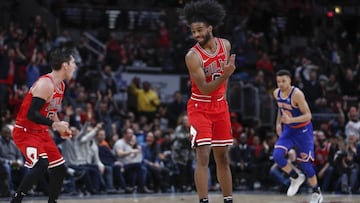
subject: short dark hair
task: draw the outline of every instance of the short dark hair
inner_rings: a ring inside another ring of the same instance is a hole
[[[211,25],[215,27],[219,25],[223,20],[226,14],[226,12],[223,6],[218,2],[214,0],[203,0],[199,1],[192,1],[184,6],[184,14],[187,21],[189,25],[194,22],[203,22],[209,25]]]
[[[280,69],[282,70],[277,71],[276,76],[289,76],[291,79],[292,76],[290,72],[291,71],[289,71],[285,69]]]
[[[56,49],[51,50],[49,56],[49,63],[53,71],[54,70],[60,70],[62,65],[64,62],[69,63],[71,59],[72,54],[73,54],[72,50],[65,50],[58,48],[54,48]]]

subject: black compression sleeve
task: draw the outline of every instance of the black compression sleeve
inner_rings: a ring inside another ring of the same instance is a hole
[[[32,97],[32,100],[27,114],[27,118],[33,122],[36,122],[34,123],[50,126],[52,126],[53,122],[53,121],[47,118],[39,112],[44,105],[46,101],[44,99],[37,97]]]

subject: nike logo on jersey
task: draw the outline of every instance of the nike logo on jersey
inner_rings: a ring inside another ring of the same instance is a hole
[[[307,129],[303,129],[302,132],[305,133],[309,130]]]
[[[203,60],[204,65],[210,58],[206,58],[208,59]]]

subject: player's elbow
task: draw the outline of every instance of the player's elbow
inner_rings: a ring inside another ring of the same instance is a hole
[[[306,116],[306,118],[309,122],[312,118],[312,117],[311,113],[307,113]]]

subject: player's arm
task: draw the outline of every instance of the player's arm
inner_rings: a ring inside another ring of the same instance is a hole
[[[310,121],[312,117],[310,109],[304,95],[302,91],[298,89],[295,90],[293,98],[293,103],[296,107],[297,105],[299,109],[302,113],[302,115],[300,116],[295,117],[291,118],[291,122],[294,123],[299,123],[303,122]]]
[[[191,51],[190,51],[186,54],[185,59],[186,65],[188,69],[190,75],[193,80],[202,94],[207,95],[214,91],[215,90],[224,82],[228,79],[235,69],[235,55],[232,55],[227,63],[222,66],[224,70],[223,74],[209,82],[206,82],[206,79],[205,74],[201,66],[202,66],[201,61],[199,57],[195,52]]]
[[[276,132],[278,136],[280,136],[282,131],[281,116],[280,112],[280,108],[279,107],[277,111],[276,124]],[[276,96],[278,93],[279,89],[278,88],[274,90],[273,95],[275,99],[278,97]]]
[[[53,85],[49,85],[50,81],[50,80],[46,78],[43,78],[38,80],[35,84],[35,85],[31,90],[32,95],[33,95],[29,109],[27,114],[27,118],[31,121],[38,124],[45,125],[52,127],[54,121],[42,115],[40,111],[52,94],[53,92]]]
[[[230,53],[231,47],[231,43],[227,40],[225,39],[221,39],[225,46],[227,54],[227,58],[230,59],[231,54]],[[226,94],[227,92],[226,90],[224,93],[224,98],[227,98]],[[226,85],[228,88],[228,80],[226,80]]]
[[[41,114],[41,112],[40,112],[42,108],[52,95],[54,91],[54,87],[51,82],[50,79],[46,78],[41,78],[43,79],[39,79],[31,90],[32,95],[33,95],[31,103],[27,114],[27,118],[35,123],[48,126],[59,131],[60,133],[67,132],[71,136],[71,132],[69,128],[69,124],[68,123],[63,121],[59,121],[59,120],[56,114],[52,116],[56,117],[54,118],[56,119],[52,120]]]

